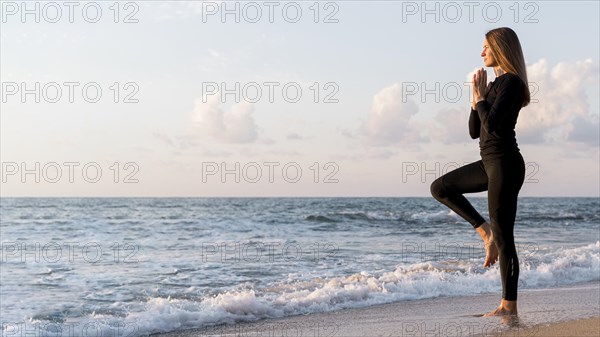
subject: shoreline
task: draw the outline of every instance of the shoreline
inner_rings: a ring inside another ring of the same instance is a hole
[[[261,320],[254,322],[242,322],[234,324],[151,334],[155,337],[254,336],[276,337],[281,336],[341,337],[386,336],[429,336],[547,336],[539,333],[545,333],[549,336],[595,336],[600,335],[600,283],[594,282],[555,288],[520,290],[518,306],[519,314],[517,318],[510,318],[506,316],[484,317],[482,315],[496,308],[500,301],[500,294],[489,294],[455,297],[440,297],[431,299],[397,302],[366,307]],[[548,333],[559,333],[554,335]]]

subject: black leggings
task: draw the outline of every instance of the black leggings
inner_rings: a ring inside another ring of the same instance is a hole
[[[495,158],[485,159],[463,166],[440,177],[431,184],[431,192],[434,198],[448,207],[476,228],[485,222],[483,218],[462,194],[488,191],[488,201],[489,213],[494,241],[499,251],[499,262],[502,281],[502,298],[511,301],[517,300],[517,292],[519,273],[519,266],[513,232],[516,214],[518,194],[524,181],[525,171],[525,164],[519,151],[510,154],[506,154],[500,159]]]

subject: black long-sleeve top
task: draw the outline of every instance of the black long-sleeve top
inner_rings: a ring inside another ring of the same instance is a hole
[[[482,158],[494,158],[510,152],[519,151],[516,140],[516,135],[514,130],[524,97],[524,83],[517,74],[505,73],[496,78],[489,89],[486,99],[477,103],[475,109],[471,109],[469,121],[469,132],[472,139],[480,138],[479,144],[480,148],[480,153]]]

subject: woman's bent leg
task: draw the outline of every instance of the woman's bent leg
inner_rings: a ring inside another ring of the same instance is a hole
[[[432,183],[430,188],[432,196],[437,200],[448,207],[471,224],[475,229],[485,222],[482,216],[476,211],[468,200],[462,195],[465,193],[473,193],[485,191],[488,187],[488,178],[482,160],[460,167],[438,178]]]

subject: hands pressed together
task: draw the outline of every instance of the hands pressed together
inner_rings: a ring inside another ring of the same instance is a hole
[[[471,102],[471,108],[475,110],[475,106],[479,100],[483,100],[487,95],[489,89],[487,81],[487,71],[481,68],[477,70],[473,76],[472,86],[473,98]]]

